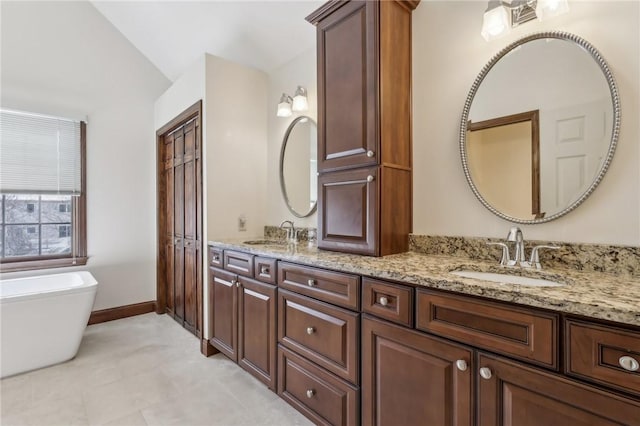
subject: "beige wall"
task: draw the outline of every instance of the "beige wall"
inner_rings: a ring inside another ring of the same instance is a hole
[[[48,114],[87,119],[87,201],[88,265],[76,268],[63,268],[2,275],[6,277],[63,272],[68,269],[89,270],[99,282],[94,310],[155,300],[155,209],[155,152],[153,130],[153,105],[155,100],[171,83],[144,57],[88,2],[1,2],[2,106]]]
[[[569,14],[542,22],[534,21],[515,29],[509,36],[486,43],[479,33],[486,2],[428,1],[420,4],[413,16],[414,232],[419,234],[491,237],[504,237],[511,224],[497,217],[484,208],[471,192],[462,172],[458,143],[458,135],[462,109],[469,90],[478,73],[493,55],[508,44],[530,33],[545,30],[563,30],[583,37],[597,48],[607,61],[617,82],[622,102],[622,124],[618,148],[607,175],[593,194],[578,209],[559,219],[546,224],[522,226],[525,236],[529,239],[633,245],[640,245],[640,125],[638,120],[640,91],[640,3],[636,1],[620,2],[610,1],[594,2],[572,1]]]

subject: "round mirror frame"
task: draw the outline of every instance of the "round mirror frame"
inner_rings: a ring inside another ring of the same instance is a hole
[[[496,215],[511,222],[522,224],[536,224],[548,222],[558,218],[572,211],[588,198],[602,180],[612,160],[618,141],[620,126],[620,101],[617,87],[612,74],[606,62],[597,49],[584,39],[571,33],[556,31],[551,31],[532,34],[510,44],[494,55],[481,71],[475,80],[466,99],[461,120],[459,138],[459,145],[465,177],[477,199],[489,210]],[[613,123],[611,135],[611,141],[604,162],[597,175],[587,190],[573,203],[561,211],[547,217],[529,220],[511,217],[497,210],[484,199],[475,185],[471,177],[468,162],[466,147],[467,121],[473,100],[478,89],[488,73],[499,60],[515,48],[530,41],[545,38],[554,38],[573,42],[589,53],[599,66],[605,77],[611,94],[613,110]]]
[[[280,156],[279,171],[281,192],[286,205],[290,211],[295,217],[302,218],[312,215],[317,210],[317,200],[307,213],[298,213],[292,206],[287,194],[284,178],[284,162],[286,147],[288,139],[296,124],[304,119],[307,119],[315,124],[316,122],[311,117],[305,116],[299,116],[292,121],[288,127],[284,135],[281,148]]]

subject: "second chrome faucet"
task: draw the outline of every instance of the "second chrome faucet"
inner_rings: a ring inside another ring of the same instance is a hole
[[[524,239],[522,231],[517,227],[512,227],[509,231],[506,241],[509,242],[514,243],[515,249],[515,253],[513,259],[510,256],[509,244],[500,242],[496,243],[486,243],[489,245],[496,245],[502,247],[502,254],[500,262],[500,266],[517,266],[525,268],[543,269],[539,259],[539,249],[559,249],[560,247],[552,245],[542,245],[534,246],[531,252],[530,259],[529,261],[526,260]]]

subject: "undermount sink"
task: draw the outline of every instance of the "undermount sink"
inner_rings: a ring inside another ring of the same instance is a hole
[[[286,242],[277,240],[269,240],[262,239],[258,240],[250,240],[242,242],[245,244],[252,245],[286,245]]]
[[[544,279],[497,273],[474,271],[461,270],[459,271],[452,271],[451,273],[458,276],[493,282],[503,284],[510,284],[534,287],[559,287],[564,285],[564,284]]]

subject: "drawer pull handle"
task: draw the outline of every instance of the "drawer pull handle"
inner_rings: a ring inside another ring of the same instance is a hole
[[[261,266],[260,273],[263,274],[269,274],[269,267],[267,266]]]
[[[307,398],[311,399],[315,394],[316,392],[312,389],[308,389],[306,392],[306,394]]]
[[[481,377],[486,380],[491,379],[492,375],[492,373],[490,369],[486,367],[482,367],[479,371]]]
[[[622,368],[626,370],[631,372],[639,370],[640,366],[639,362],[635,359],[629,356],[623,356],[619,358],[619,363]]]
[[[316,283],[314,279],[309,279],[307,282],[308,286],[312,287],[316,285]]]
[[[306,333],[309,335],[311,335],[316,331],[314,327],[307,327],[306,329]]]
[[[389,302],[387,297],[381,296],[379,299],[379,304],[383,306],[387,306]]]
[[[219,255],[214,255],[213,257],[213,261],[219,261],[220,259]]]
[[[466,371],[468,367],[467,363],[465,360],[461,359],[456,361],[456,367],[461,371]]]

